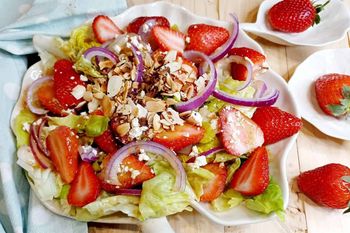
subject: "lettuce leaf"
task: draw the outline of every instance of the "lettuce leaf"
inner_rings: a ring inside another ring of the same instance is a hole
[[[96,219],[100,217],[112,214],[118,212],[122,212],[126,214],[131,217],[141,218],[139,210],[138,205],[140,201],[140,198],[136,196],[116,195],[102,198],[88,204],[83,207],[83,209],[88,211],[92,218]],[[86,212],[84,217],[82,212],[77,212],[76,217],[80,219],[87,218]]]
[[[211,203],[212,208],[216,211],[225,211],[238,205],[244,200],[244,197],[238,192],[232,189],[229,189],[223,193],[217,198],[213,201]]]
[[[271,179],[269,184],[266,190],[261,194],[250,199],[246,200],[245,205],[246,203],[246,207],[252,210],[266,214],[268,214],[272,212],[275,212],[279,217],[283,219],[284,218],[283,201],[282,192],[279,185],[274,181]]]
[[[90,115],[92,116],[89,116],[88,120],[87,120],[85,129],[87,136],[92,137],[96,137],[101,135],[108,127],[109,118],[105,116],[94,115]]]
[[[210,123],[208,122],[204,122],[203,121],[202,126],[205,130],[204,136],[203,137],[201,141],[197,144],[198,152],[201,153],[218,146],[220,145],[220,142],[216,135],[216,131],[212,128]]]
[[[100,46],[100,43],[96,42],[92,29],[91,25],[83,25],[73,30],[68,41],[66,41],[62,44],[60,48],[65,54],[68,57],[73,61],[77,61],[83,54],[86,50],[92,47]]]
[[[101,78],[105,77],[105,76],[101,74],[91,62],[92,61],[90,61],[86,59],[82,56],[80,56],[77,60],[73,67],[77,72],[81,72],[85,74],[86,75],[91,76],[97,78]]]
[[[186,169],[187,177],[188,181],[191,186],[194,193],[198,201],[200,200],[200,196],[202,196],[203,192],[203,187],[209,182],[213,179],[214,179],[215,175],[211,172],[206,169],[202,168],[199,168],[193,169],[187,166],[186,165]]]
[[[72,129],[74,129],[78,131],[78,132],[82,132],[85,128],[87,119],[85,117],[76,115],[74,114],[70,114],[64,117],[49,117],[49,125],[66,126]]]
[[[188,193],[175,191],[173,189],[175,182],[176,177],[172,168],[167,162],[161,160],[157,160],[150,165],[153,169],[156,175],[155,177],[149,180],[144,182],[142,186],[142,190],[139,207],[140,212],[143,219],[153,218],[170,215],[188,209],[188,205],[190,204],[190,197]]]
[[[234,162],[230,165],[229,164],[228,170],[228,174],[226,180],[226,184],[227,184],[231,181],[232,177],[236,170],[240,167],[241,163],[241,159],[240,158],[236,158]]]
[[[32,113],[27,109],[23,109],[16,117],[14,121],[14,133],[16,137],[16,141],[17,147],[18,148],[25,145],[29,145],[29,133],[23,129],[25,124],[29,125],[37,119],[36,115]]]

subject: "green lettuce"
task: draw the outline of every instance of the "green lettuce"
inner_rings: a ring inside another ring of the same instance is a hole
[[[16,142],[17,148],[18,148],[25,145],[29,145],[29,133],[25,130],[24,129],[24,124],[30,124],[35,121],[37,117],[27,109],[23,109],[16,117],[14,121],[14,133],[16,137]]]
[[[86,135],[90,137],[96,137],[101,135],[108,127],[109,118],[105,116],[95,115],[91,115],[87,117],[85,116],[80,116],[72,114],[69,115],[64,117],[50,117],[49,120],[49,124],[52,125],[66,126],[75,129],[79,132],[84,132],[85,130]]]
[[[204,191],[203,192],[203,187],[209,182],[216,177],[215,176],[212,172],[211,172],[208,170],[203,168],[199,168],[193,169],[187,166],[186,165],[186,169],[187,177],[188,181],[191,186],[193,191],[195,195],[197,200],[199,201]]]
[[[271,180],[266,190],[261,194],[251,198],[251,199],[246,200],[245,205],[246,203],[246,207],[250,209],[261,213],[268,214],[272,212],[275,212],[279,217],[283,219],[283,212],[284,214],[283,205],[283,201],[282,192],[279,185],[275,182],[276,181]]]
[[[83,209],[88,211],[91,217],[96,219],[100,217],[112,214],[118,212],[122,212],[130,217],[141,218],[138,206],[141,198],[134,196],[118,195],[114,195],[116,196],[111,196],[102,198],[88,204],[83,207]],[[84,217],[81,215],[85,215],[85,220],[87,217],[87,215],[80,211],[81,212],[77,211],[76,217],[81,219]]]
[[[212,208],[216,211],[225,211],[238,205],[244,200],[244,197],[238,192],[232,189],[229,189],[223,193],[217,198],[211,202],[211,204]]]
[[[143,219],[153,218],[170,215],[188,209],[188,205],[190,204],[190,197],[188,193],[175,191],[173,189],[175,182],[176,177],[173,169],[167,162],[160,160],[156,160],[156,162],[152,162],[150,165],[153,169],[156,175],[155,177],[151,179],[144,182],[142,186],[142,191],[140,200],[139,207],[140,212]]]
[[[92,47],[96,47],[101,45],[95,40],[91,25],[83,25],[73,30],[70,36],[70,39],[61,44],[61,49],[65,54],[68,57],[73,61],[77,61],[83,54],[86,50]]]
[[[101,78],[105,77],[105,76],[101,74],[91,62],[92,61],[90,61],[86,59],[82,56],[80,56],[78,60],[76,62],[73,67],[77,72],[81,72],[85,74],[86,75],[91,76],[97,78]]]
[[[219,140],[216,136],[216,132],[211,126],[209,122],[204,122],[203,121],[202,126],[205,130],[204,136],[203,137],[199,143],[197,144],[198,152],[201,153],[218,146],[220,145],[220,141]]]
[[[226,184],[227,184],[231,181],[232,177],[236,170],[240,167],[241,163],[241,159],[240,158],[236,158],[234,162],[230,165],[229,165],[227,174],[229,175],[227,175]]]

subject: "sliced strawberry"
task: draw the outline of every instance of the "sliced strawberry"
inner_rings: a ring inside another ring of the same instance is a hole
[[[127,26],[126,31],[129,33],[134,33],[138,34],[141,26],[147,21],[150,20],[154,21],[154,25],[164,26],[165,27],[170,28],[170,24],[167,18],[166,18],[162,16],[150,16],[146,17],[139,17],[135,19]]]
[[[184,125],[176,125],[174,131],[169,130],[158,133],[153,137],[153,141],[161,144],[175,151],[178,151],[190,145],[195,144],[196,144],[203,138],[205,130],[203,128],[189,124],[185,123]]]
[[[246,47],[241,47],[237,48],[233,48],[229,51],[228,55],[235,55],[249,58],[253,63],[255,68],[260,66],[265,62],[266,58],[264,55],[257,51]],[[231,74],[234,79],[241,81],[245,81],[247,76],[247,70],[245,66],[241,64],[235,63],[231,63]]]
[[[139,161],[137,157],[134,155],[130,155],[123,160],[121,165],[123,171],[123,167],[129,171],[125,172],[118,173],[118,178],[121,184],[120,188],[131,188],[131,187],[142,183],[145,181],[150,179],[154,177],[155,175],[152,171],[152,170],[147,164],[142,161]]]
[[[220,137],[223,145],[226,151],[231,154],[238,156],[250,152],[264,143],[264,136],[262,131],[259,126],[255,123],[249,118],[239,111],[231,107],[226,107],[220,111],[219,116],[219,125],[221,129],[221,133]]]
[[[272,144],[290,136],[296,133],[301,129],[302,125],[302,121],[294,115],[284,111],[276,107],[270,106],[265,107],[261,107],[257,108],[252,118],[253,121],[260,127],[263,132],[264,136],[264,145]]]
[[[269,172],[268,159],[268,155],[267,151],[265,147],[260,147],[253,151],[247,160],[243,164],[234,174],[232,178],[231,185],[232,188],[237,191],[244,195],[251,196],[259,195],[264,192],[267,187],[269,183]]]
[[[68,127],[64,126],[59,126],[50,132],[46,140],[46,145],[51,159],[55,168],[58,172],[65,183],[71,183],[73,180],[78,169],[78,159],[79,155],[78,153],[79,141],[77,136],[73,130]]]
[[[67,199],[70,205],[78,207],[82,207],[96,200],[99,195],[101,190],[99,178],[95,174],[91,164],[83,161],[80,165],[77,175],[73,181],[70,188]]]
[[[123,32],[108,16],[104,15],[99,15],[94,18],[92,25],[93,31],[96,38],[100,43],[103,43],[114,38],[117,35],[123,34]]]
[[[186,46],[186,50],[196,50],[204,53],[208,55],[212,54],[215,50],[224,44],[228,39],[230,34],[229,34],[228,30],[222,27],[220,27],[204,24],[193,24],[195,25],[191,25],[188,29],[188,35],[190,39],[190,43]]]
[[[99,146],[99,148],[103,150],[104,152],[113,154],[114,153],[118,150],[118,147],[114,138],[112,131],[109,129],[107,129],[103,134],[94,138],[94,142]]]
[[[164,51],[168,51],[173,50],[183,53],[185,46],[185,35],[182,33],[178,31],[173,30],[167,27],[161,26],[154,26],[152,29],[151,34],[159,48]]]
[[[52,113],[56,115],[64,116],[68,114],[63,111],[67,108],[61,105],[61,104],[55,96],[54,85],[53,81],[51,82],[47,82],[40,87],[37,91],[37,97],[41,105],[47,110]]]
[[[80,76],[73,68],[73,63],[68,60],[63,59],[56,62],[54,66],[54,84],[55,96],[63,107],[68,108],[73,107],[77,105],[82,101],[81,97],[77,99],[73,94],[72,95],[73,91],[79,84],[82,88],[86,86],[85,82],[80,80]]]
[[[214,173],[215,177],[208,183],[203,187],[203,193],[201,197],[200,196],[200,201],[205,202],[213,201],[215,199],[222,193],[225,187],[227,175],[227,171],[225,166],[220,166],[220,164],[218,163],[211,163],[213,164],[208,164],[203,167],[201,168],[203,168],[213,173]]]

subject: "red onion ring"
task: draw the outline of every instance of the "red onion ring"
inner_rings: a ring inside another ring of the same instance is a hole
[[[217,152],[224,151],[224,148],[220,147],[215,147],[207,151],[203,152],[197,156],[197,157],[201,156],[205,156],[206,157],[212,154],[219,153]],[[193,157],[191,158],[187,161],[187,163],[191,163],[194,162],[196,157]]]
[[[142,149],[147,152],[161,156],[168,161],[175,171],[176,177],[175,188],[180,191],[184,191],[186,184],[186,174],[181,162],[177,157],[175,153],[166,147],[160,144],[154,142],[148,141],[138,141],[127,144],[120,149],[114,154],[112,156],[106,167],[106,182],[110,184],[120,185],[117,174],[119,173],[120,165],[125,158],[130,155],[139,153],[139,150]]]
[[[139,83],[142,82],[143,75],[144,71],[144,67],[143,60],[141,53],[138,49],[137,47],[132,44],[131,45],[131,49],[135,58],[137,63],[136,72],[136,76],[134,81]]]
[[[38,127],[37,134],[37,143],[40,150],[43,153],[48,157],[49,157],[49,155],[48,151],[46,147],[45,140],[41,140],[44,138],[43,133],[43,129],[48,120],[46,117],[44,117],[36,121],[37,122],[41,119],[41,121]]]
[[[38,135],[37,133],[38,127],[39,126],[33,123],[30,128],[30,147],[35,159],[41,167],[45,169],[48,168],[52,168],[52,163],[50,159],[44,154],[40,151],[38,144]]]
[[[43,115],[47,113],[49,111],[47,110],[46,110],[41,106],[39,101],[36,96],[36,93],[39,88],[46,83],[51,82],[53,81],[51,77],[41,77],[37,79],[30,85],[30,86],[28,90],[27,95],[26,101],[29,109],[32,113],[39,115]]]
[[[254,107],[269,106],[274,104],[277,100],[279,95],[279,91],[275,89],[271,91],[271,93],[261,97],[255,98],[243,98],[235,96],[230,95],[226,93],[216,89],[213,93],[213,96],[223,101],[233,104],[237,105]]]
[[[96,56],[101,57],[105,57],[110,60],[115,64],[118,62],[118,57],[112,52],[106,48],[100,47],[94,47],[87,49],[83,55],[85,59],[90,60],[94,57]]]
[[[261,98],[265,93],[267,89],[267,86],[265,82],[261,80],[254,80],[251,84],[250,86],[254,88],[255,90],[254,96],[252,97],[257,98]]]
[[[230,14],[230,15],[233,19],[233,30],[231,35],[227,42],[219,48],[212,54],[208,57],[214,62],[215,62],[219,60],[225,56],[233,46],[238,37],[239,31],[239,22],[237,16],[231,13]]]
[[[121,195],[126,195],[137,196],[141,196],[141,194],[142,190],[138,189],[128,189],[116,188],[113,192],[114,194]]]
[[[105,42],[99,47],[103,48],[106,48],[111,44],[113,40],[109,40]],[[99,56],[96,56],[96,63],[99,64],[103,57]]]
[[[193,62],[197,62],[198,64],[198,60],[202,62],[202,64],[209,64],[210,74],[209,80],[205,88],[202,93],[198,93],[195,97],[185,102],[181,102],[175,105],[175,107],[179,112],[183,112],[195,109],[201,106],[208,98],[213,92],[215,88],[217,81],[217,75],[215,67],[213,63],[209,58],[209,57],[202,53],[197,51],[195,51],[189,50],[191,51],[186,51],[183,53],[183,57]],[[202,68],[200,72],[204,71]]]

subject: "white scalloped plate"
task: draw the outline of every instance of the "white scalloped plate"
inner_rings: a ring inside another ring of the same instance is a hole
[[[319,46],[324,46],[343,39],[350,27],[350,14],[345,4],[339,0],[331,0],[330,2],[320,14],[321,18],[321,22],[317,25],[311,27],[305,31],[300,33],[286,33],[274,30],[270,26],[266,18],[267,13],[271,7],[282,0],[264,0],[260,6],[257,17],[257,21],[254,23],[246,23],[242,24],[242,29],[257,35],[278,44],[289,45]],[[323,3],[327,0],[316,1],[317,4]]]
[[[165,2],[156,2],[156,3],[140,5],[129,8],[121,14],[113,18],[118,25],[123,28],[131,21],[135,18],[141,16],[146,16],[159,15],[167,17],[172,24],[177,24],[183,32],[190,25],[196,23],[203,23],[225,27],[232,32],[232,25],[226,22],[198,16],[179,6]],[[209,205],[204,203],[198,203],[194,201],[190,204],[199,212],[215,222],[224,225],[237,225],[253,223],[264,221],[270,219],[275,215],[262,215],[249,210],[242,205],[225,212],[220,213],[212,211]],[[283,194],[284,208],[286,208],[289,197],[289,191],[286,172],[286,164],[287,156],[296,139],[297,135],[291,137],[268,147],[272,155],[271,164],[271,174],[281,187]],[[261,79],[265,80],[269,86],[276,88],[280,90],[280,96],[276,104],[278,106],[286,111],[290,112],[299,117],[299,114],[296,105],[284,79],[271,69],[261,75]],[[24,95],[30,83],[40,76],[41,71],[40,62],[30,68],[25,75],[22,86],[21,94],[18,102],[13,112],[12,119],[17,115],[24,105]],[[241,30],[235,46],[243,46],[250,47],[259,51],[263,52],[261,47],[257,43],[251,39]],[[134,219],[128,218],[120,214],[113,215],[97,220],[97,222],[114,223],[139,223]],[[52,202],[43,202],[44,205],[52,211],[60,215],[68,216],[63,214],[58,205]]]
[[[350,58],[350,49],[346,48],[347,49],[332,49],[319,51],[311,55],[298,66],[288,84],[289,88],[298,104],[299,109],[303,118],[312,124],[321,131],[326,134],[333,137],[345,140],[350,140],[350,119],[339,119],[326,115],[320,108],[317,102],[314,89],[314,84],[317,78],[325,74],[332,73],[350,74],[350,68],[349,64]]]

